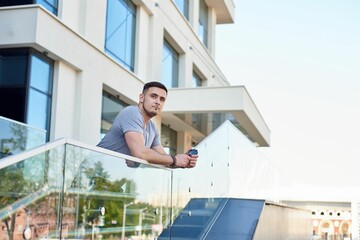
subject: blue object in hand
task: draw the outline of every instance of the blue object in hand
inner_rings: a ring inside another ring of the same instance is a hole
[[[197,149],[190,149],[186,154],[190,156],[194,155],[198,155],[198,153]]]

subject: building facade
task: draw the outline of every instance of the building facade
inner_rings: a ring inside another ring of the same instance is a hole
[[[162,143],[169,152],[182,152],[189,147],[198,143],[226,119],[231,121],[257,146],[270,146],[270,131],[244,86],[232,87],[215,62],[216,25],[234,22],[234,5],[232,0],[136,0],[78,1],[56,0],[51,1],[29,0],[0,1],[0,115],[47,131],[48,142],[63,137],[81,141],[90,144],[96,144],[107,131],[118,112],[124,107],[138,102],[138,97],[144,83],[155,80],[163,82],[169,89],[169,96],[162,115],[154,119],[161,132]]]

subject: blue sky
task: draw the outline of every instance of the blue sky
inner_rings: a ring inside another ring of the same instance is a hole
[[[233,0],[235,7],[235,24],[218,25],[217,30],[216,61],[232,85],[245,85],[271,131],[271,147],[261,151],[278,167],[281,172],[296,183],[316,185],[337,186],[360,186],[359,176],[360,164],[360,0]]]

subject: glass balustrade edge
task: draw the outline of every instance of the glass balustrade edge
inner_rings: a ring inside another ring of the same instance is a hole
[[[43,129],[32,126],[18,121],[16,121],[12,119],[7,118],[2,116],[0,116],[0,120],[3,120],[7,122],[14,123],[14,124],[22,126],[28,128],[41,132],[46,133],[47,131]]]
[[[161,165],[156,164],[152,164],[142,159],[123,154],[119,153],[113,151],[98,147],[89,145],[75,140],[65,138],[61,138],[54,141],[46,143],[43,145],[34,148],[24,152],[1,159],[0,160],[0,169],[4,168],[8,166],[16,163],[33,156],[64,144],[70,144],[79,147],[94,151],[108,155],[125,159],[145,164],[166,170],[171,171],[171,170]]]
[[[67,140],[64,138],[60,138],[62,139],[54,140],[56,141],[46,143],[38,147],[13,155],[0,159],[0,169],[2,169],[13,164],[20,162],[26,159],[36,155],[44,152],[62,145],[66,144]]]

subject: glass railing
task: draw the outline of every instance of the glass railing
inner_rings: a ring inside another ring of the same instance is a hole
[[[270,190],[278,185],[278,177],[276,171],[260,156],[256,152],[256,148],[232,125],[228,122],[215,131],[196,147],[200,156],[196,167],[192,169],[178,169],[170,170],[161,166],[148,164],[144,161],[111,151],[63,139],[0,160],[0,239],[22,239],[23,235],[27,239],[51,238],[86,239],[119,239],[123,240],[172,239],[172,236],[187,236],[179,232],[190,233],[187,224],[196,221],[196,228],[191,228],[198,236],[203,235],[209,230],[208,225],[215,221],[222,206],[223,199],[232,198],[246,198],[261,199],[264,193],[262,186]],[[172,232],[171,223],[178,223]],[[137,168],[135,163],[142,163]]]
[[[63,139],[15,156],[11,156],[0,161],[0,239],[37,239],[41,238],[72,239],[155,239],[171,221],[171,171],[159,166],[143,163],[134,168],[132,163],[138,161],[137,159],[105,150],[87,147],[69,140]]]
[[[6,157],[15,154],[22,152],[41,145],[45,143],[46,139],[46,131],[41,129],[34,128],[22,123],[11,120],[4,117],[0,116],[0,158]]]

